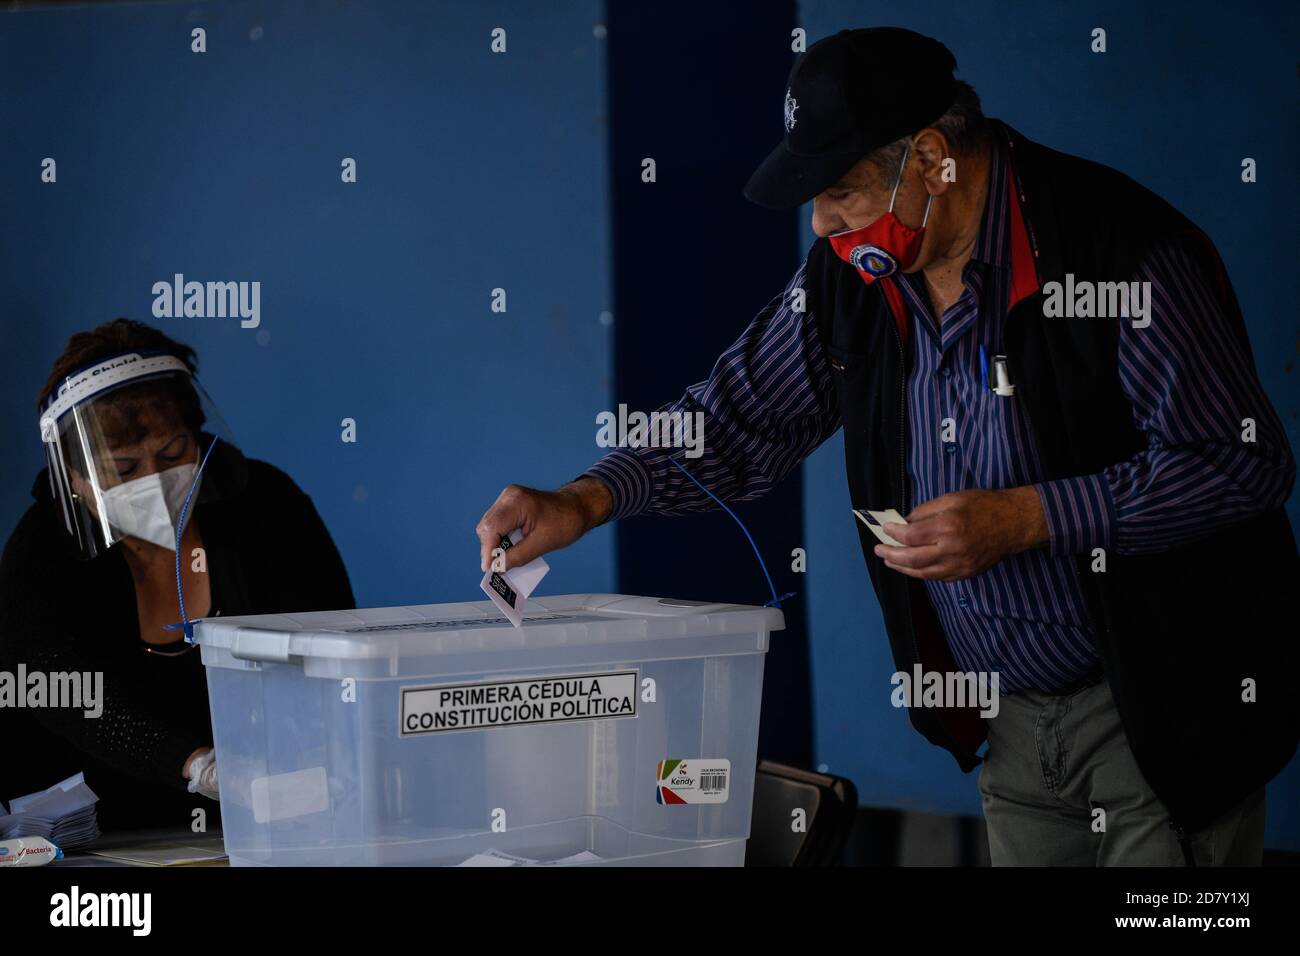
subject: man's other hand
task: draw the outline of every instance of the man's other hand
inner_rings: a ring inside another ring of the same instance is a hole
[[[1004,490],[972,490],[946,494],[924,503],[907,515],[907,525],[885,523],[884,530],[905,547],[877,544],[873,552],[885,561],[886,566],[911,577],[943,581],[958,581],[977,575],[1006,557],[1048,543],[1049,535],[1038,492],[1032,485]]]

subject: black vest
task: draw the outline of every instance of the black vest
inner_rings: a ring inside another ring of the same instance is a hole
[[[1093,572],[1091,555],[1078,556],[1078,572],[1100,656],[1132,750],[1143,774],[1182,829],[1198,830],[1274,776],[1290,760],[1300,735],[1300,694],[1295,691],[1300,560],[1286,512],[1279,508],[1178,548],[1146,556],[1107,555],[1105,572]],[[1237,333],[1247,340],[1239,307],[1214,246],[1194,225],[1160,198],[1114,169],[1044,148],[994,120],[994,133],[1006,141],[1033,253],[1040,289],[1014,305],[1007,318],[1005,348],[1010,372],[1049,480],[1096,473],[1147,448],[1118,378],[1118,319],[1044,317],[1042,285],[1053,280],[1129,281],[1146,252],[1161,241],[1180,240],[1202,265]],[[879,283],[869,286],[820,238],[810,249],[807,264],[808,301],[835,380],[843,422],[848,483],[854,508],[911,510],[906,466],[907,370],[902,340]],[[956,669],[923,583],[885,568],[872,551],[877,539],[855,521],[899,671]],[[911,708],[910,720],[927,739],[953,753],[964,771],[974,768],[986,728],[973,709]],[[1256,702],[1243,702],[1243,681],[1255,680]]]

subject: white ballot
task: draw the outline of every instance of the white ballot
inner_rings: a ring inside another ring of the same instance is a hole
[[[456,865],[462,867],[540,866],[576,865],[602,861],[601,857],[588,850],[583,850],[571,855],[555,860],[538,860],[509,853],[492,848],[484,852],[476,854]]]
[[[489,567],[481,582],[481,588],[516,628],[522,625],[522,610],[524,603],[549,570],[549,566],[543,558],[539,557],[523,565],[500,573]],[[522,540],[523,535],[521,529],[515,529],[510,535],[501,537],[500,550],[506,551]]]
[[[894,508],[878,511],[853,509],[854,514],[884,544],[897,547],[906,547],[883,530],[883,524],[888,523],[908,524]]]

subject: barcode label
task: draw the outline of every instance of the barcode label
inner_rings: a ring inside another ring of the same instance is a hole
[[[718,804],[727,802],[729,795],[730,761],[722,758],[687,758],[663,760],[658,763],[656,773],[656,802],[662,805],[707,804]]]

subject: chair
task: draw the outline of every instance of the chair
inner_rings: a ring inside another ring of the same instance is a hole
[[[755,867],[832,866],[841,864],[842,853],[853,825],[857,807],[857,792],[852,782],[846,778],[817,773],[763,760],[757,767],[750,838],[747,845],[745,865]],[[797,808],[805,811],[804,832],[797,832],[793,825]]]

